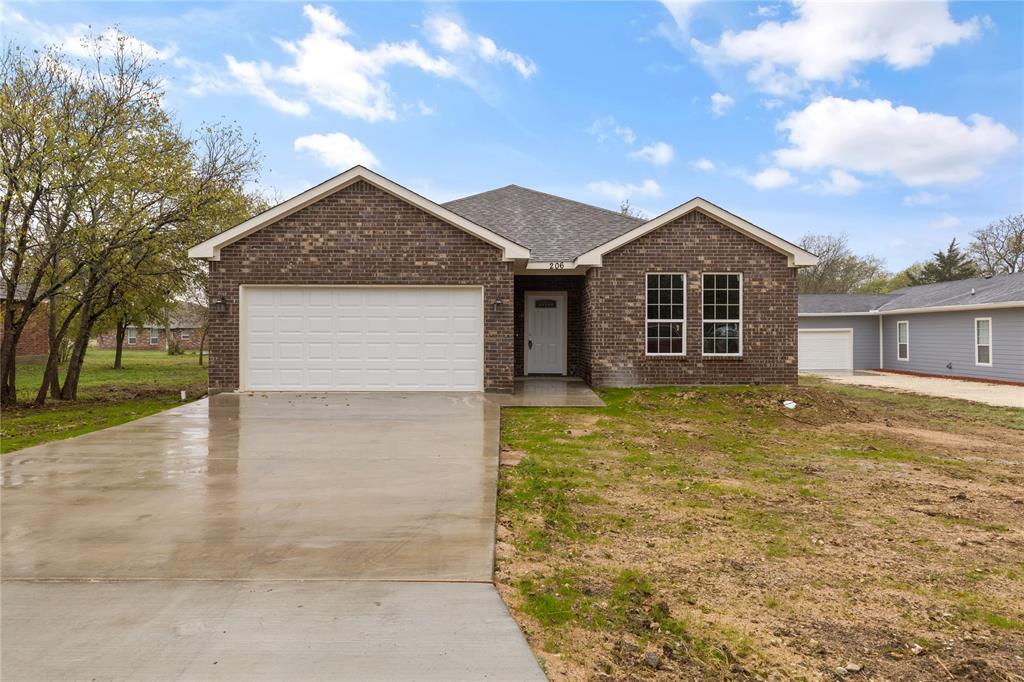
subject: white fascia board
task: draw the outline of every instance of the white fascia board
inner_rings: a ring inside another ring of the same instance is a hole
[[[876,316],[880,314],[878,310],[872,311],[848,312],[827,312],[805,313],[798,313],[798,317],[837,317],[860,316]]]
[[[529,249],[469,220],[362,166],[356,166],[234,227],[190,248],[187,253],[190,258],[220,260],[220,249],[253,233],[313,203],[318,200],[359,180],[363,180],[496,247],[502,249],[504,260],[529,259]]]
[[[1007,302],[938,306],[894,309],[884,309],[879,311],[881,315],[902,314],[926,313],[933,312],[949,312],[979,310],[1004,309],[1017,308],[1024,308],[1024,301],[1012,301]]]
[[[639,226],[628,232],[577,257],[575,264],[601,266],[603,256],[694,210],[699,210],[753,239],[787,256],[789,267],[801,267],[812,266],[817,263],[817,257],[803,249],[743,219],[700,197],[695,198]]]

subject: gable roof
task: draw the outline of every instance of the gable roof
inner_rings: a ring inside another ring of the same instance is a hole
[[[529,247],[532,261],[571,261],[581,254],[641,225],[645,221],[613,211],[515,185],[510,185],[447,202],[442,205],[457,213]]]
[[[884,314],[917,311],[945,311],[963,309],[1014,307],[1024,307],[1024,272],[900,288],[886,295],[845,294],[833,295],[812,295],[804,294],[799,296],[799,315],[856,314]]]
[[[530,253],[527,248],[490,229],[465,218],[362,166],[356,166],[240,224],[190,248],[188,252],[189,257],[210,260],[219,260],[221,249],[317,201],[358,181],[363,180],[502,250],[504,260],[529,258]]]

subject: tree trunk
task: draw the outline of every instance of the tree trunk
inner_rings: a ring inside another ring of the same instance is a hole
[[[0,344],[0,406],[11,406],[16,404],[16,356],[17,336],[12,328],[8,323],[5,315],[3,340]]]
[[[123,319],[118,320],[115,335],[115,350],[114,369],[122,369],[122,361],[123,345],[127,327],[127,321]]]
[[[57,312],[54,298],[51,297],[48,302],[47,313],[47,325],[48,348],[47,359],[43,374],[41,383],[36,395],[35,404],[44,405],[47,394],[54,383],[59,383],[59,367],[60,345],[59,331],[57,319]],[[59,395],[59,391],[53,391]]]

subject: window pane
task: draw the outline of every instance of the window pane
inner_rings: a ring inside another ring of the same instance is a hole
[[[662,288],[667,289],[671,287],[671,276],[666,274],[659,275],[659,282],[660,280],[659,286]]]
[[[658,307],[655,305],[647,305],[647,319],[656,319]]]
[[[977,349],[978,355],[978,362],[984,364],[988,364],[991,362],[990,357],[990,346],[986,345],[979,345]]]
[[[711,320],[715,319],[714,310],[714,305],[703,305],[703,318],[707,320]]]
[[[727,279],[727,287],[734,289],[739,289],[739,274],[730,274],[726,275]]]
[[[684,305],[672,305],[672,319],[684,319]]]
[[[740,301],[740,295],[738,289],[728,290],[728,303],[738,305]]]
[[[739,352],[739,338],[731,338],[727,340],[727,353],[738,354]]]
[[[671,353],[683,353],[683,343],[681,337],[677,337],[672,339],[671,344]]]
[[[657,339],[652,338],[648,338],[647,343],[647,353],[657,353]]]
[[[703,302],[706,304],[713,303],[715,295],[714,290],[709,288],[705,288],[703,294]]]
[[[671,276],[671,284],[673,288],[682,289],[684,288],[684,278],[682,274],[675,274]]]
[[[989,320],[979,320],[976,322],[977,328],[977,340],[978,344],[988,345],[990,343],[989,336]]]

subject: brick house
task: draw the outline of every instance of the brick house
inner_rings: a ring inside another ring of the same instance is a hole
[[[32,313],[18,340],[15,352],[17,358],[30,361],[45,360],[49,352],[48,337],[48,305],[44,300]],[[15,304],[17,305],[25,300],[21,290],[15,289]],[[0,281],[0,299],[6,299],[7,290],[5,284]],[[0,340],[3,333],[2,325],[0,325]],[[0,317],[4,313],[0,309]]]
[[[179,303],[169,312],[167,323],[149,322],[139,326],[132,325],[126,328],[123,348],[135,350],[168,350],[168,341],[177,345],[184,351],[198,351],[200,347],[205,310],[199,306],[187,303]],[[116,349],[116,330],[109,330],[95,337],[94,346],[98,348]]]
[[[572,375],[596,385],[795,383],[797,376],[797,268],[815,263],[815,256],[699,197],[647,221],[514,185],[439,205],[371,171],[357,166],[189,250],[189,256],[209,261],[210,390],[511,390],[517,375]]]

